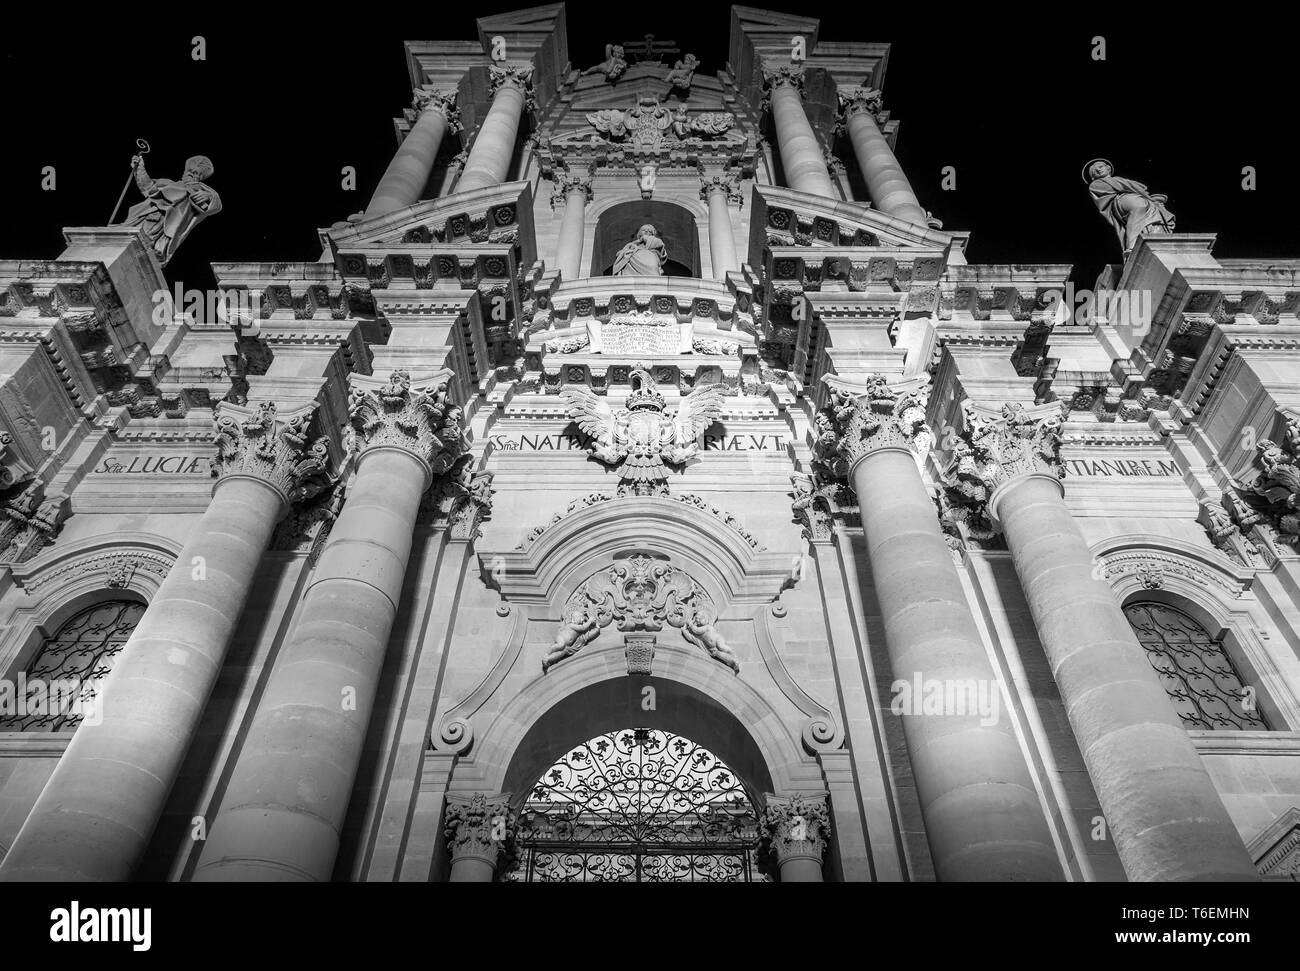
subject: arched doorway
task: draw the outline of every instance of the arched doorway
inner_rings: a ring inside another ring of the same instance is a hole
[[[667,260],[664,266],[664,275],[701,277],[701,265],[699,235],[694,214],[689,210],[676,204],[651,200],[632,200],[611,206],[599,215],[594,235],[591,276],[611,275],[617,252],[635,236],[640,226],[650,224],[655,226],[666,246]]]
[[[516,860],[504,879],[517,882],[755,882],[767,880],[756,863],[760,839],[759,818],[753,801],[733,769],[710,750],[683,735],[652,728],[627,728],[599,735],[571,749],[542,774],[527,795],[520,812]]]

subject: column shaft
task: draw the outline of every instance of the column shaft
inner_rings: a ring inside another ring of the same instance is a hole
[[[739,266],[728,205],[728,196],[725,188],[718,187],[707,190],[709,244],[714,276],[717,280],[725,280],[727,272],[738,270]]]
[[[824,154],[805,113],[799,92],[793,85],[786,83],[773,84],[771,91],[771,106],[785,178],[791,188],[832,199],[838,198],[828,172]]]
[[[299,608],[300,620],[275,665],[201,858],[195,880],[282,880],[327,881],[332,874],[341,831],[355,779],[412,543],[412,532],[429,472],[426,463],[402,448],[378,447],[364,451],[347,498]]]
[[[426,186],[448,126],[448,120],[442,108],[431,107],[422,111],[387,168],[364,213],[365,218],[370,218],[413,205],[420,200]]]
[[[887,141],[870,112],[863,110],[850,111],[847,121],[848,133],[873,206],[880,211],[922,226],[927,225],[928,217],[912,190],[909,182]]]
[[[1208,773],[1108,585],[1094,575],[1094,558],[1063,500],[1060,482],[1053,475],[1033,474],[1014,477],[995,492],[990,505],[1003,528],[1024,592],[1116,847],[1131,880],[1251,880],[1259,877]]]
[[[876,596],[880,606],[894,679],[939,685],[970,697],[970,687],[997,700],[997,716],[990,725],[978,714],[922,714],[922,699],[912,695],[912,713],[904,711],[902,724],[937,875],[940,880],[1060,880],[1062,876],[1057,854],[1020,745],[1004,709],[997,681],[913,455],[900,448],[882,448],[866,454],[852,469],[852,482],[858,496]]]
[[[525,103],[525,93],[518,84],[506,82],[500,85],[493,98],[492,104],[477,133],[464,168],[456,185],[456,191],[460,192],[499,184],[507,178],[514,152],[518,129]]]
[[[582,262],[585,228],[585,209],[587,198],[587,190],[584,186],[570,189],[565,195],[565,209],[560,226],[557,253],[557,266],[563,280],[569,281],[583,276],[582,269]]]
[[[98,702],[103,721],[79,727],[0,868],[0,880],[128,881],[147,846],[218,675],[264,551],[284,505],[284,496],[265,481],[248,475],[221,479],[194,535],[177,560],[102,685]]]

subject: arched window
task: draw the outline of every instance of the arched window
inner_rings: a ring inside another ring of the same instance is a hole
[[[523,804],[518,827],[518,859],[504,879],[523,882],[746,882],[767,880],[754,863],[759,840],[758,818],[750,798],[732,770],[709,750],[682,736],[658,730],[638,728],[603,734],[571,750],[542,775]]]
[[[1162,603],[1152,602],[1133,602],[1124,607],[1125,614],[1186,728],[1204,730],[1268,730],[1259,708],[1255,692],[1246,688],[1219,641],[1213,638],[1201,624],[1181,611]]]
[[[100,681],[106,676],[145,610],[145,604],[136,601],[114,600],[96,604],[75,614],[60,627],[55,635],[44,642],[12,691],[0,706],[0,731],[66,731],[75,729],[84,718],[90,701],[95,698]]]

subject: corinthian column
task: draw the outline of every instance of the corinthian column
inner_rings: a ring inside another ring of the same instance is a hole
[[[864,534],[894,678],[895,714],[901,714],[907,747],[937,876],[941,880],[1057,880],[1063,878],[1053,841],[1015,732],[1005,712],[1000,689],[917,464],[916,450],[931,443],[919,381],[892,388],[876,375],[862,398],[838,391],[828,412],[818,416],[819,450],[837,474],[847,474],[858,497]],[[923,696],[944,698],[940,714],[923,702]]]
[[[351,418],[362,447],[353,481],[298,610],[298,622],[277,659],[196,870],[195,880],[325,881],[330,878],[394,617],[397,611],[421,497],[433,480],[448,469],[463,447],[459,410],[447,400],[445,383],[413,388],[409,372],[395,371],[388,381],[354,376]]]
[[[766,804],[761,821],[764,845],[774,860],[779,871],[780,882],[823,882],[823,860],[830,832],[829,814],[826,796],[808,795],[785,797],[768,794],[765,798]]]
[[[702,177],[701,198],[706,200],[708,207],[708,226],[711,261],[715,279],[725,280],[727,272],[739,269],[732,224],[728,204],[730,202],[741,203],[741,197],[737,180],[724,176]]]
[[[1029,410],[1011,403],[993,418],[968,410],[968,441],[959,445],[947,477],[965,496],[987,496],[989,517],[1002,528],[1042,643],[1122,863],[1131,880],[1252,880],[1259,876],[1199,756],[1109,586],[1096,576],[1094,557],[1063,500],[1059,452],[1063,414],[1058,405]]]
[[[451,861],[450,882],[491,882],[498,869],[508,864],[512,856],[517,817],[510,805],[510,793],[496,795],[449,793],[446,799],[444,822],[444,832]]]
[[[454,95],[422,91],[415,92],[414,104],[418,117],[387,168],[364,213],[364,218],[370,218],[413,205],[420,200],[437,157],[444,135],[449,131],[454,133],[460,130]]]
[[[531,100],[530,88],[532,67],[493,68],[490,72],[490,82],[493,95],[491,107],[481,124],[470,149],[469,155],[456,187],[457,192],[499,184],[506,179],[509,172],[522,113]]]
[[[292,501],[312,495],[328,484],[329,442],[319,438],[309,449],[307,433],[315,406],[278,417],[274,403],[248,409],[223,402],[217,406],[214,472],[220,475],[206,512],[105,679],[95,704],[103,720],[86,719],[74,736],[0,868],[0,880],[128,881],[146,848],[214,684],[273,528]]]
[[[785,178],[792,189],[833,199],[838,198],[828,174],[823,148],[817,140],[803,107],[801,93],[803,82],[803,73],[787,68],[782,68],[766,77],[768,92],[767,100],[771,108]]]
[[[840,102],[844,117],[844,122],[873,205],[878,210],[923,226],[928,224],[928,215],[920,205],[904,172],[877,123],[877,115],[882,111],[880,92],[873,89],[856,88],[840,94]]]
[[[583,276],[581,268],[585,229],[585,207],[592,197],[591,181],[572,177],[565,177],[557,182],[551,199],[553,209],[557,201],[563,200],[564,212],[561,223],[557,248],[557,266],[563,280],[569,281]]]

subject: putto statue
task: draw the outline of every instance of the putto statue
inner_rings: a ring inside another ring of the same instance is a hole
[[[1175,216],[1165,207],[1166,195],[1152,193],[1141,183],[1114,175],[1111,163],[1105,159],[1094,159],[1084,167],[1083,176],[1097,208],[1115,229],[1126,257],[1142,235],[1172,233],[1175,227]]]
[[[607,80],[611,82],[615,81],[628,69],[623,45],[607,44],[605,49],[607,58],[602,62],[584,71],[583,76],[598,74],[604,74]]]
[[[692,83],[694,74],[699,64],[698,59],[692,54],[687,53],[684,60],[675,61],[674,67],[667,75],[666,79],[671,88],[689,91]]]
[[[647,224],[640,227],[634,239],[622,247],[616,256],[613,268],[613,275],[664,275],[663,268],[666,261],[666,245],[653,225]]]
[[[137,155],[131,160],[136,183],[145,199],[129,210],[124,225],[141,227],[160,263],[166,265],[179,246],[199,222],[219,212],[222,208],[219,195],[203,182],[213,174],[213,166],[210,160],[202,155],[187,159],[183,178],[178,181],[151,178],[145,169],[142,156]]]
[[[665,399],[655,388],[654,380],[646,369],[639,366],[630,373],[632,389],[622,409],[613,410],[606,401],[584,387],[564,385],[559,392],[566,401],[569,415],[592,441],[587,447],[594,457],[608,465],[621,464],[618,495],[661,496],[668,494],[668,470],[664,463],[683,464],[695,457],[699,449],[698,438],[722,414],[723,386],[716,384],[697,387],[684,399],[675,413],[665,413]]]

